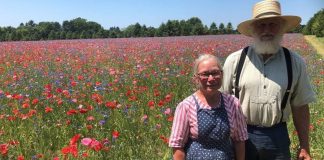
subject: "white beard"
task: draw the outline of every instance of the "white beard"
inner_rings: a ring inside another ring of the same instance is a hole
[[[281,46],[280,44],[282,40],[283,36],[281,35],[276,35],[273,40],[269,41],[261,41],[259,37],[255,36],[253,36],[254,40],[254,42],[252,46],[256,53],[261,55],[266,54],[276,54],[280,48]]]

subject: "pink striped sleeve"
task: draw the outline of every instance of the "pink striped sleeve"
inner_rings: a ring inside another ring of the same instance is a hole
[[[172,127],[171,133],[169,141],[169,146],[175,148],[183,148],[188,139],[189,135],[189,122],[187,113],[186,108],[186,104],[183,102],[181,102],[176,108],[173,122]]]
[[[231,130],[231,138],[235,141],[244,141],[248,139],[248,136],[246,124],[246,120],[244,116],[238,99],[230,95],[226,95],[225,93],[224,99],[226,107],[228,114]]]

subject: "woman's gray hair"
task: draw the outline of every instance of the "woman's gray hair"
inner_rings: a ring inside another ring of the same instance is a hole
[[[222,69],[221,63],[220,62],[217,56],[210,54],[202,53],[204,54],[200,54],[197,59],[195,59],[194,63],[193,74],[194,76],[198,74],[198,67],[201,62],[207,60],[212,59],[216,61],[217,63],[219,68]]]

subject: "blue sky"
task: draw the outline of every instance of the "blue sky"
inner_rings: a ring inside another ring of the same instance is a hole
[[[165,23],[169,20],[186,20],[192,17],[197,17],[201,19],[203,24],[209,26],[213,21],[218,25],[223,22],[225,25],[230,21],[235,29],[240,22],[249,19],[252,15],[252,5],[260,0],[0,0],[0,27],[10,26],[17,27],[21,23],[25,23],[32,19],[35,23],[44,22],[59,22],[61,25],[63,21],[73,19],[79,17],[99,23],[106,29],[115,26],[122,28],[126,27],[137,22],[143,25],[157,27],[163,22]],[[302,19],[301,24],[306,24],[311,17],[317,12],[324,7],[324,0],[280,0],[283,15],[299,15]]]

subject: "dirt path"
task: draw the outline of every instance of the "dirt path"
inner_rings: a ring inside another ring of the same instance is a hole
[[[318,54],[320,54],[323,58],[324,56],[324,44],[314,37],[316,36],[312,36],[308,35],[309,36],[304,36],[305,39],[317,50]]]

